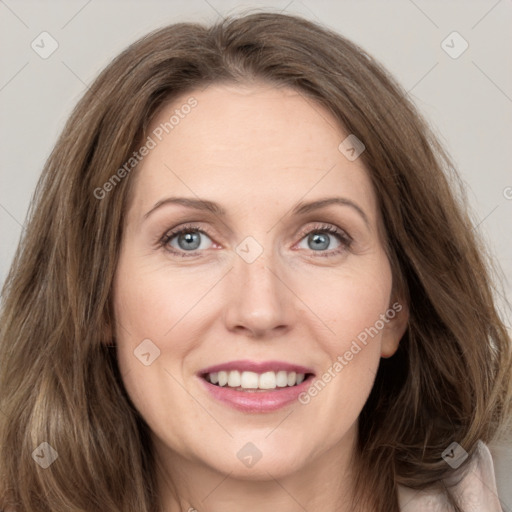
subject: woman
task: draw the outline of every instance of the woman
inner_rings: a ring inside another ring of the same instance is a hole
[[[510,417],[512,361],[511,340],[495,308],[487,260],[458,194],[452,163],[397,83],[372,58],[348,40],[304,19],[261,12],[207,27],[181,23],[154,32],[129,47],[104,70],[77,105],[45,167],[26,230],[5,285],[0,353],[1,504],[8,511],[153,511],[310,510],[364,511],[471,510],[472,492],[480,485],[479,510],[500,511],[487,444],[507,428]]]

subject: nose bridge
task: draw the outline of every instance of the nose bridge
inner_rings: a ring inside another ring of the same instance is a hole
[[[276,264],[270,250],[267,250],[254,261],[250,263],[240,257],[236,264],[243,285],[242,289],[251,294],[254,298],[258,298],[273,301],[280,292],[278,288],[279,279],[275,270]]]
[[[292,320],[291,315],[291,295],[282,281],[282,277],[279,274],[280,265],[277,257],[278,251],[274,251],[272,247],[264,245],[252,237],[248,237],[236,246],[236,256],[234,262],[234,268],[230,275],[227,320],[229,328],[245,328],[257,335],[261,335],[270,330],[289,325]],[[265,237],[266,244],[270,243],[271,237]]]

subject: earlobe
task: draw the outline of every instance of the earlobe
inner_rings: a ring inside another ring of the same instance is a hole
[[[399,344],[407,329],[409,318],[409,307],[405,300],[397,300],[388,309],[386,313],[388,320],[383,330],[381,345],[381,358],[389,358],[393,356],[398,348]]]

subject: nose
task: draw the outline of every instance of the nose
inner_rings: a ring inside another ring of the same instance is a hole
[[[294,307],[294,297],[287,284],[283,271],[276,271],[277,266],[264,253],[251,263],[237,257],[232,271],[228,273],[228,278],[225,286],[227,297],[224,315],[227,330],[255,338],[269,338],[283,334],[291,329],[298,308]]]

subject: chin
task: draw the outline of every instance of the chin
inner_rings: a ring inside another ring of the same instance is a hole
[[[296,472],[307,464],[303,453],[293,453],[281,445],[280,449],[269,442],[248,442],[236,443],[236,448],[227,447],[219,453],[219,457],[214,460],[203,460],[202,462],[217,472],[230,475],[230,477],[248,481],[267,480],[272,477],[277,478],[285,477]],[[295,447],[301,446],[298,442]]]

